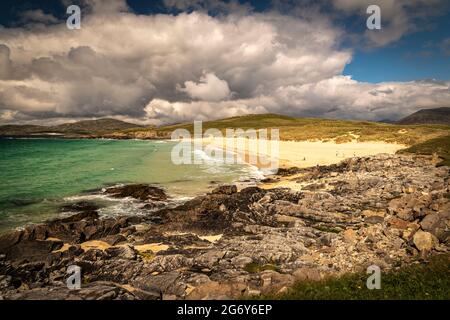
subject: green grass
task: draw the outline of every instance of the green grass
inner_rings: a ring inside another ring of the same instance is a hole
[[[432,257],[429,262],[409,265],[398,270],[381,274],[381,289],[377,290],[369,290],[366,286],[367,274],[349,274],[336,278],[331,278],[316,282],[310,281],[300,282],[295,285],[284,294],[275,294],[262,296],[261,299],[327,300],[410,300],[414,299],[423,300],[431,299],[450,300],[450,255],[445,254]]]
[[[414,145],[406,149],[399,151],[399,153],[411,153],[425,155],[430,155],[437,154],[443,161],[437,165],[443,165],[450,166],[450,135],[432,139],[427,141]]]
[[[440,125],[396,125],[365,121],[357,121],[311,118],[296,118],[287,116],[272,114],[265,114],[261,115],[249,115],[214,121],[203,122],[203,131],[212,128],[220,129],[224,135],[226,128],[256,129],[269,128],[276,128],[280,129],[280,140],[297,140],[301,141],[310,140],[328,140],[335,139],[339,143],[347,142],[353,138],[349,133],[359,136],[358,141],[381,141],[401,143],[410,146],[431,139],[449,134],[450,130],[450,126]],[[193,133],[193,123],[180,124],[144,129],[137,129],[137,131],[150,131],[158,133],[158,136],[165,137],[170,136],[170,133],[176,129],[186,129]]]

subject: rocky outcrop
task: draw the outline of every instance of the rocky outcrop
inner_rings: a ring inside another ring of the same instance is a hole
[[[68,211],[82,211],[77,214],[5,234],[0,237],[0,296],[6,299],[40,299],[44,297],[59,299],[208,299],[233,298],[270,292],[282,292],[296,281],[319,280],[327,276],[359,271],[374,263],[384,270],[418,259],[424,259],[435,252],[448,252],[450,220],[449,213],[449,167],[435,167],[427,157],[380,155],[372,157],[347,159],[338,165],[293,170],[300,192],[285,188],[269,189],[250,187],[238,191],[235,186],[220,186],[208,194],[194,198],[180,205],[158,208],[139,217],[100,218],[95,208],[86,203],[73,205]],[[132,197],[146,203],[168,199],[164,192],[146,184],[109,189],[105,192],[117,196]],[[72,265],[80,266],[84,283],[79,291],[66,289],[67,268]],[[290,179],[287,172],[283,172],[283,179]]]
[[[132,185],[127,185],[116,187],[106,189],[105,193],[117,198],[122,198],[129,197],[143,201],[149,200],[158,201],[162,201],[167,200],[167,196],[164,190],[157,187],[144,184],[134,184]]]

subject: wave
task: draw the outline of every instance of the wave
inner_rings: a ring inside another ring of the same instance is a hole
[[[225,162],[223,158],[221,159],[217,159],[208,155],[205,151],[196,149],[198,150],[194,150],[193,153],[195,158],[199,158],[204,161],[204,164],[225,164]],[[219,149],[217,148],[217,150],[221,150]]]

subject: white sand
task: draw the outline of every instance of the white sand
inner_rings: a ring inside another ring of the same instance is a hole
[[[236,138],[216,138],[214,139],[203,139],[203,145],[211,145],[218,148],[226,150],[231,150],[245,155],[245,161],[262,168],[267,166],[249,161],[249,154],[260,157],[266,158],[265,161],[267,164],[267,157],[274,159],[278,158],[280,167],[309,167],[319,165],[328,165],[338,163],[347,158],[374,155],[382,153],[393,154],[397,151],[407,146],[393,143],[379,142],[357,142],[356,139],[351,142],[338,144],[332,141],[323,142],[319,141],[278,141],[278,152],[271,152],[270,147],[268,151],[251,148],[247,145],[243,149],[237,150],[236,146],[238,145]],[[234,146],[234,148],[228,146]]]
[[[301,167],[309,167],[317,165],[328,165],[338,163],[347,158],[374,155],[382,153],[393,154],[397,151],[406,147],[399,144],[380,142],[358,142],[354,141],[349,143],[337,144],[335,142],[285,141],[280,141],[280,154],[279,158],[281,167],[290,167],[294,166]]]

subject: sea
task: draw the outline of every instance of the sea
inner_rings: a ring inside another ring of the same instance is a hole
[[[176,165],[171,160],[171,151],[176,143],[171,141],[105,140],[43,139],[39,138],[13,139],[1,139],[0,140],[0,233],[13,228],[20,228],[32,223],[39,223],[63,215],[61,208],[66,205],[82,201],[94,202],[101,207],[100,216],[142,215],[142,204],[132,199],[114,199],[107,196],[101,191],[110,186],[138,183],[146,183],[164,188],[174,203],[185,201],[198,195],[206,193],[219,184],[240,183],[253,183],[264,176],[256,167],[243,164],[226,164],[215,161],[206,161],[202,164]],[[208,160],[204,153],[202,157]]]

